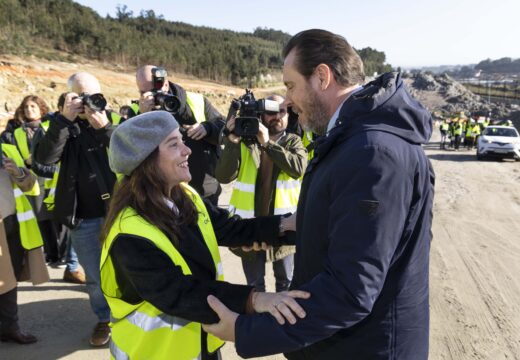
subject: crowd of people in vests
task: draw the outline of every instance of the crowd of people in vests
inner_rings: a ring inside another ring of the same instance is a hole
[[[484,130],[490,125],[514,126],[511,120],[501,121],[493,120],[489,117],[481,116],[477,114],[466,115],[462,110],[461,112],[452,114],[452,116],[447,117],[443,117],[437,122],[441,137],[440,144],[440,149],[458,151],[462,148],[469,150],[474,150],[477,146],[477,140]]]

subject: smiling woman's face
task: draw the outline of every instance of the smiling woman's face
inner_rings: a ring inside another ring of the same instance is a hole
[[[159,145],[158,166],[163,175],[167,180],[170,189],[182,182],[189,182],[191,179],[188,163],[188,158],[191,153],[191,149],[185,145],[182,139],[182,135],[177,127]]]

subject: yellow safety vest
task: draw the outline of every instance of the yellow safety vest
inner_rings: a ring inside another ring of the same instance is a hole
[[[250,153],[248,148],[241,142],[241,160],[239,172],[233,190],[230,201],[229,209],[232,214],[236,214],[243,218],[251,218],[255,216],[255,188],[258,170]],[[279,215],[296,211],[301,185],[300,179],[294,179],[281,170],[276,182],[274,205],[274,214]]]
[[[134,305],[121,300],[121,292],[116,280],[115,272],[110,254],[110,248],[115,238],[121,233],[140,236],[151,241],[161,250],[169,256],[174,266],[180,266],[184,275],[191,275],[191,271],[182,256],[167,237],[156,227],[148,222],[137,214],[134,209],[128,207],[121,212],[116,219],[103,245],[101,256],[101,287],[110,307],[112,316],[112,337],[110,347],[111,359],[151,359],[188,360],[200,358],[201,352],[201,324],[166,314],[146,301]],[[186,192],[192,198],[199,214],[198,221],[198,226],[214,261],[218,281],[224,281],[223,269],[214,230],[206,208],[201,198],[194,189],[185,184],[180,184]],[[208,333],[207,346],[208,352],[212,353],[218,350],[224,342]]]
[[[25,161],[29,159],[31,155],[31,151],[30,151],[26,132],[24,128],[22,127],[18,127],[20,128],[15,129],[14,134],[18,149],[24,160]],[[41,127],[46,131],[48,130],[49,126],[49,122],[48,120],[41,123]]]
[[[196,93],[186,91],[186,103],[190,108],[195,118],[196,122],[200,123],[206,121],[205,112],[205,108],[204,99],[203,95]],[[131,104],[130,106],[136,115],[139,114],[139,104]]]
[[[314,149],[313,149],[309,151],[308,149],[309,145],[310,145],[314,142],[313,137],[313,133],[310,131],[304,131],[302,138],[302,141],[304,146],[308,151],[308,159],[309,161],[313,158],[314,154]]]
[[[43,241],[33,209],[25,194],[35,196],[39,195],[40,189],[37,180],[32,189],[24,194],[18,186],[14,182],[12,185],[15,199],[16,213],[17,219],[19,224],[19,228],[21,243],[24,249],[29,250],[43,246]],[[2,150],[6,156],[12,159],[18,167],[24,167],[24,161],[15,145],[2,144]]]
[[[111,123],[114,125],[119,125],[120,122],[122,118],[119,114],[113,111],[111,111],[110,114]]]

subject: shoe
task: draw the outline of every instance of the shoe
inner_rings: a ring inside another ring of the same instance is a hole
[[[0,336],[0,341],[4,342],[8,342],[12,341],[22,345],[29,344],[37,342],[37,338],[34,336],[30,334],[24,333],[18,329],[13,331],[2,333]]]
[[[106,345],[109,341],[111,336],[111,332],[108,322],[98,322],[94,329],[90,338],[90,345],[95,346],[93,347],[98,347]]]
[[[84,284],[86,283],[86,279],[85,274],[81,271],[79,270],[75,271],[71,271],[67,268],[64,272],[63,279],[66,283],[67,282],[78,284]]]

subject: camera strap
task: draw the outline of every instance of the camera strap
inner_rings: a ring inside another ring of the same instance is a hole
[[[108,205],[108,200],[111,198],[110,193],[102,175],[101,171],[97,162],[94,158],[93,151],[95,151],[97,147],[90,147],[86,142],[85,136],[79,136],[80,142],[85,151],[85,155],[89,164],[89,165],[95,174],[95,178],[100,194],[101,199],[104,203],[106,208]]]

